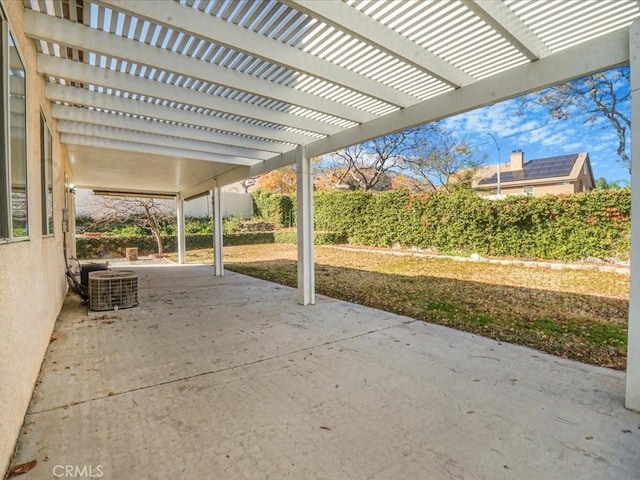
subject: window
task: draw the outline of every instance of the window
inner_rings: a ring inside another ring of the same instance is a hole
[[[534,194],[534,187],[532,186],[524,186],[523,189],[524,194],[528,195],[529,196],[533,196]]]
[[[50,131],[43,113],[41,113],[41,120],[40,124],[41,128],[41,180],[42,202],[42,232],[43,236],[54,235],[53,202],[53,172],[52,149],[52,137]]]
[[[0,139],[0,240],[28,238],[28,202],[26,140],[26,93],[25,68],[15,42],[4,17],[0,17],[0,41],[2,72],[0,79],[2,94],[0,100],[2,107]]]

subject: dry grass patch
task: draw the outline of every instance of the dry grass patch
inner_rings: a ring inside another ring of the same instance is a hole
[[[332,247],[316,247],[316,290],[322,294],[475,333],[495,339],[532,347],[549,353],[590,363],[624,370],[626,362],[627,316],[628,304],[628,276],[594,271],[558,270],[454,261],[447,259],[384,255],[379,253],[347,251]],[[237,272],[291,286],[296,286],[296,248],[292,245],[270,244],[225,247],[225,267]],[[188,261],[212,262],[212,251],[188,252]]]

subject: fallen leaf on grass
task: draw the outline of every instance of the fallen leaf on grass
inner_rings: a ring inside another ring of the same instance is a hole
[[[12,478],[12,477],[26,473],[33,469],[37,464],[37,460],[32,460],[32,461],[18,465],[17,465],[10,470],[7,476],[7,479]]]

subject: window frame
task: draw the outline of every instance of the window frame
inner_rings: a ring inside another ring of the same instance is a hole
[[[10,162],[7,162],[8,158],[8,150],[6,145],[5,134],[7,126],[5,115],[7,104],[7,95],[8,91],[6,85],[6,71],[4,67],[8,47],[5,36],[6,24],[4,10],[0,4],[0,67],[2,70],[0,73],[0,110],[2,113],[0,116],[0,243],[5,243],[11,241],[11,230],[9,226],[10,210],[11,206],[10,201]]]
[[[532,185],[525,185],[527,186],[523,186],[523,193],[528,196],[534,196],[534,186]]]
[[[55,203],[53,189],[54,184],[53,179],[53,159],[52,144],[53,140],[50,128],[43,110],[41,108],[40,119],[41,134],[40,138],[41,154],[41,191],[42,237],[51,237],[55,236]]]
[[[25,61],[13,31],[7,19],[4,8],[0,3],[0,66],[1,70],[0,75],[0,132],[0,244],[30,241],[29,195],[29,170],[27,132],[28,119],[27,96],[27,71]],[[16,236],[14,225],[12,192],[13,192],[12,182],[13,176],[12,172],[11,115],[9,61],[11,53],[10,48],[15,48],[15,52],[24,72],[24,152],[22,161],[24,168],[24,179],[25,211],[26,215],[25,224],[25,236]],[[14,46],[10,47],[9,37]]]

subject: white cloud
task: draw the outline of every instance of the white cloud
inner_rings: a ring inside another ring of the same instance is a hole
[[[622,163],[617,161],[618,138],[614,130],[606,119],[599,117],[592,125],[584,123],[588,115],[577,115],[574,107],[569,108],[569,118],[557,119],[550,117],[548,107],[531,102],[523,106],[519,99],[514,99],[463,114],[444,120],[444,125],[459,137],[488,155],[487,163],[497,162],[499,148],[501,160],[505,161],[510,150],[521,149],[525,152],[526,158],[541,158],[570,153],[589,152],[593,165],[597,165],[596,177],[603,176],[613,180],[628,178],[628,172]],[[498,150],[490,137],[489,133],[496,137]]]

